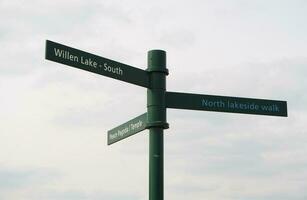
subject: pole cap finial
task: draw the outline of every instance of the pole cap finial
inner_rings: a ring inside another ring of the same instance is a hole
[[[147,71],[150,72],[156,71],[158,72],[162,72],[168,74],[168,71],[166,67],[166,51],[157,49],[153,50],[148,51],[148,67]]]

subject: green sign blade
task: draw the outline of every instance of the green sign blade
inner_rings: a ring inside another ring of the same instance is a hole
[[[110,145],[121,140],[133,135],[146,129],[147,123],[147,113],[145,113],[113,129],[108,131],[108,145]]]
[[[238,97],[218,96],[212,95],[194,94],[184,93],[170,92],[166,92],[166,107],[169,108],[183,109],[212,111],[221,112],[237,113],[248,114],[262,115],[277,116],[287,117],[287,101],[268,100],[264,99],[242,98]]]
[[[149,87],[149,76],[145,70],[140,69],[121,63],[102,57],[89,53],[73,48],[54,42],[46,40],[46,50],[45,59],[49,60],[67,65],[105,76],[120,80],[137,85],[147,88]]]

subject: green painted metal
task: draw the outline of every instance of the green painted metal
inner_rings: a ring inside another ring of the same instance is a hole
[[[54,42],[46,40],[46,46],[45,59],[49,60],[67,65],[98,74],[130,83],[147,88],[148,88],[149,84],[149,79],[148,74],[146,71],[121,63],[99,56],[89,53],[70,47]]]
[[[282,101],[234,97],[208,95],[202,94],[195,94],[172,92],[166,92],[166,77],[168,73],[166,66],[166,52],[161,50],[152,50],[148,52],[148,67],[146,71],[102,57],[47,40],[46,43],[46,59],[84,70],[130,83],[147,88],[147,112],[109,131],[108,132],[108,145],[112,144],[137,133],[145,129],[149,129],[149,200],[164,200],[164,144],[163,131],[169,127],[166,116],[166,108],[170,108],[211,111],[237,113],[277,116],[287,117],[287,101]]]
[[[249,114],[261,115],[278,116],[287,117],[287,102],[285,101],[270,100],[262,99],[245,98],[235,97],[221,96],[198,94],[181,93],[171,92],[166,92],[166,107],[169,108],[185,109],[196,110],[200,110],[222,112]]]
[[[168,70],[166,68],[166,52],[161,50],[153,50],[148,52],[148,70],[150,77],[150,89],[147,90],[147,111],[148,115],[149,135],[149,200],[164,200],[164,145],[163,130],[168,127],[166,120],[165,94],[166,86],[166,75],[168,74]]]
[[[131,120],[108,131],[108,145],[110,145],[114,143],[124,139],[133,135],[146,129],[147,125],[147,113],[145,113]]]

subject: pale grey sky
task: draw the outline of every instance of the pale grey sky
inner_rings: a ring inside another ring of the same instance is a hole
[[[148,131],[144,131],[111,146],[107,146],[107,131],[145,112],[146,108],[146,90],[140,87],[45,60],[45,39],[51,40],[146,70],[147,51],[158,48],[167,51],[169,75],[167,79],[167,87],[170,91],[283,100],[288,101],[289,118],[179,110],[168,110],[169,129],[165,131],[165,199],[256,200],[305,200],[307,196],[307,122],[307,80],[307,23],[307,2],[302,0],[266,1],[221,0],[217,1],[200,0],[182,1],[146,1],[136,0],[124,1],[114,0],[94,1],[0,0],[0,50],[0,199],[19,200],[80,200],[143,200],[148,199]]]

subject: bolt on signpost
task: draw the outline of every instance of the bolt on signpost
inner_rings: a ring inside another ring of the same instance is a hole
[[[222,96],[212,95],[171,92],[166,92],[166,77],[168,73],[166,66],[166,52],[161,50],[152,50],[148,52],[148,67],[146,71],[99,56],[47,40],[46,45],[45,59],[64,64],[98,74],[147,88],[147,112],[132,119],[127,122],[108,131],[108,146],[144,130],[149,128],[149,200],[164,200],[164,146],[163,131],[169,127],[166,116],[166,108],[197,110],[248,114],[263,115],[287,117],[287,102],[283,101],[260,99]]]

